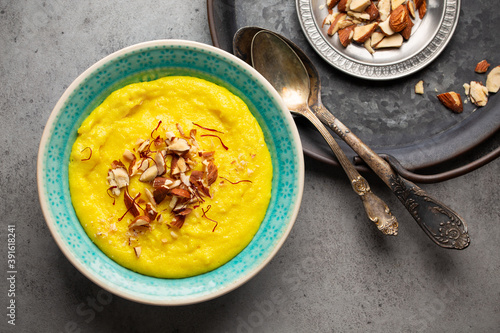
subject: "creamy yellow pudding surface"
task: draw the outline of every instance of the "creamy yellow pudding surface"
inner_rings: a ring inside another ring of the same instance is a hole
[[[257,231],[265,215],[271,194],[272,174],[271,158],[261,129],[243,101],[224,88],[202,79],[178,76],[161,78],[155,81],[129,85],[112,93],[81,125],[71,153],[69,168],[69,182],[73,206],[84,229],[93,242],[109,257],[121,265],[142,274],[165,278],[183,278],[208,272],[226,263],[246,247]],[[128,194],[128,206],[125,199]]]

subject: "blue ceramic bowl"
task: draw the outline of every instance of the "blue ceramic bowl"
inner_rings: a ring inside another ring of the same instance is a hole
[[[39,149],[37,172],[40,203],[48,226],[59,247],[72,264],[91,280],[103,288],[121,297],[140,302],[158,305],[175,305],[195,303],[214,298],[232,290],[246,282],[263,268],[277,252],[290,232],[298,212],[303,190],[304,166],[300,140],[293,120],[274,88],[255,70],[233,55],[208,45],[183,40],[160,40],[138,44],[116,52],[96,63],[77,78],[68,88],[55,106],[44,130]],[[119,265],[104,254],[88,237],[79,222],[71,202],[68,180],[68,167],[70,152],[82,121],[112,92],[130,83],[153,80],[167,75],[186,75],[199,77],[223,86],[244,100],[262,128],[270,151],[274,170],[271,201],[262,225],[249,245],[228,263],[208,273],[184,279],[161,279],[138,274]]]

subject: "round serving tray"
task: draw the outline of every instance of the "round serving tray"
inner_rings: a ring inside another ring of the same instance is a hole
[[[460,19],[453,36],[439,56],[429,65],[417,72],[401,78],[383,81],[366,80],[349,75],[333,67],[320,56],[312,48],[302,30],[294,3],[281,3],[275,0],[263,0],[257,4],[236,0],[207,0],[210,31],[215,45],[231,53],[233,36],[240,27],[257,26],[278,32],[298,45],[310,58],[320,72],[322,87],[322,99],[326,107],[376,152],[394,156],[405,170],[420,170],[425,168],[425,172],[441,171],[443,164],[451,163],[450,168],[461,166],[459,172],[452,172],[446,177],[432,177],[416,181],[427,182],[441,181],[464,173],[478,167],[500,155],[500,136],[497,131],[500,127],[500,96],[491,95],[488,105],[482,108],[477,108],[469,102],[465,104],[463,114],[452,113],[439,103],[435,95],[448,91],[456,91],[464,96],[462,84],[473,80],[486,82],[486,75],[474,73],[476,63],[486,58],[493,66],[500,65],[500,39],[495,35],[500,28],[498,15],[491,11],[487,0],[462,3]],[[321,136],[305,121],[298,118],[297,123],[305,154],[324,162],[337,165],[336,160]],[[413,86],[420,80],[424,80],[425,95],[415,95]],[[348,155],[354,159],[355,155],[343,142],[339,142]],[[484,154],[488,155],[476,162],[472,160]],[[470,162],[474,163],[462,166],[463,162]]]

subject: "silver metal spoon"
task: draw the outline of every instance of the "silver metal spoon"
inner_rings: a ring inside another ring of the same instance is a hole
[[[308,102],[310,91],[310,83],[307,72],[300,60],[285,42],[280,42],[278,37],[274,34],[261,31],[254,36],[251,48],[253,66],[272,84],[281,96],[289,110],[293,113],[301,115],[308,119],[319,131],[332,150],[342,166],[351,182],[352,187],[362,200],[368,218],[375,223],[380,231],[387,235],[397,235],[398,223],[388,207],[381,199],[372,192],[368,183],[358,172],[335,140],[309,107]]]
[[[261,29],[257,33],[279,37],[271,39],[273,44],[262,48],[252,44],[252,55],[264,52],[269,54],[269,58],[287,57],[296,56],[301,66],[294,68],[286,68],[282,66],[268,67],[269,71],[279,72],[283,75],[288,73],[300,71],[305,67],[308,77],[311,90],[308,104],[318,118],[327,125],[357,153],[365,162],[387,185],[404,205],[412,216],[432,241],[443,248],[456,249],[464,249],[469,246],[470,240],[467,230],[467,226],[461,217],[447,206],[429,195],[421,188],[397,174],[388,163],[366,145],[341,122],[329,112],[321,102],[319,74],[310,60],[299,48],[288,40],[284,40],[277,34]],[[290,54],[285,56],[281,55],[282,51]],[[283,47],[282,44],[286,44],[288,48]],[[268,73],[271,77],[276,74]]]

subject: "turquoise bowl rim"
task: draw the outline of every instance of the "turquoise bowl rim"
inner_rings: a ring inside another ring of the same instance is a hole
[[[147,304],[160,305],[181,305],[197,303],[218,297],[244,284],[266,266],[283,244],[291,230],[298,214],[304,186],[304,162],[299,134],[291,116],[276,90],[254,69],[243,61],[229,53],[209,45],[185,40],[155,40],[130,46],[113,53],[94,64],[74,80],[56,104],[47,122],[40,142],[37,165],[37,179],[40,204],[48,227],[55,241],[65,256],[82,274],[101,287],[123,298]],[[78,220],[71,204],[67,176],[67,166],[70,151],[80,124],[97,105],[111,92],[129,83],[152,80],[166,75],[191,75],[200,77],[226,87],[245,101],[263,129],[272,156],[274,172],[272,196],[266,217],[251,243],[239,254],[226,264],[208,273],[185,279],[161,279],[143,275],[124,268],[103,254],[85,233]],[[145,52],[169,52],[177,54],[182,50],[185,55],[181,64],[153,64],[150,69]],[[119,62],[134,58],[138,62],[127,69],[120,68]],[[94,89],[87,87],[91,82],[102,82],[102,87]],[[118,79],[106,77],[116,73],[118,67],[121,71]],[[205,64],[200,68],[197,57],[203,57]],[[226,72],[222,73],[219,67],[225,68]],[[269,117],[274,122],[269,126]]]

